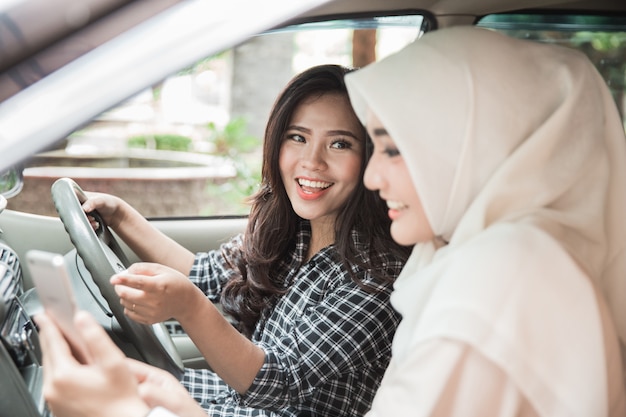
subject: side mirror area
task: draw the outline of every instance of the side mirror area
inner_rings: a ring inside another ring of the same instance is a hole
[[[23,166],[14,166],[0,173],[0,195],[8,199],[18,194],[22,190],[23,184]]]

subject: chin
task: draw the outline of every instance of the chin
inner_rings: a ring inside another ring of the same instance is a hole
[[[391,236],[394,241],[398,244],[404,246],[409,246],[414,245],[419,242],[417,242],[417,241],[406,234],[406,230],[394,231],[394,227],[392,225],[391,232]]]

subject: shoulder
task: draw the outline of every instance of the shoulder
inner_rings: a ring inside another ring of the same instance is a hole
[[[521,312],[544,301],[548,310],[557,301],[561,304],[569,302],[566,293],[584,291],[581,287],[591,287],[584,273],[560,244],[544,231],[532,225],[520,224],[499,224],[462,243],[452,241],[449,246],[438,250],[431,262],[415,271],[406,273],[400,279],[392,297],[393,306],[405,317],[420,317],[428,312],[427,317],[439,316],[443,314],[475,314],[485,317],[495,317],[502,314],[501,309],[508,308]]]
[[[524,316],[529,308],[543,309],[546,314],[551,313],[556,309],[564,311],[575,306],[575,301],[582,295],[593,296],[593,287],[587,275],[559,242],[546,232],[534,226],[525,224],[502,224],[490,228],[471,240],[466,242],[435,260],[430,266],[416,274],[416,281],[431,282],[430,289],[422,288],[428,301],[428,309],[435,311],[453,311],[485,317],[499,317],[508,309]]]
[[[452,247],[450,251],[441,257],[441,261],[446,262],[448,257],[453,258],[455,262],[448,262],[453,269],[463,268],[471,268],[488,269],[492,271],[504,268],[508,269],[521,267],[540,266],[548,259],[554,256],[563,256],[572,261],[563,247],[545,231],[531,225],[503,223],[491,227],[465,243]]]

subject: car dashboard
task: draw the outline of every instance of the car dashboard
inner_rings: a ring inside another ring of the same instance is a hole
[[[4,377],[0,378],[0,417],[18,416],[23,417],[46,417],[52,415],[46,406],[42,392],[43,375],[42,358],[37,327],[33,318],[41,311],[42,307],[34,287],[27,285],[24,268],[17,251],[8,242],[16,230],[0,230],[0,293],[1,297],[0,310],[0,374]],[[128,356],[140,359],[139,354],[125,339],[121,338],[107,304],[90,278],[90,274],[74,248],[64,255],[73,289],[76,294],[79,308],[89,311],[107,330],[112,338]],[[0,215],[5,208],[6,200],[0,195]]]
[[[31,317],[37,311],[29,311],[29,307],[34,304],[29,300],[32,291],[24,291],[22,266],[15,251],[0,239],[0,293],[2,297],[2,303],[0,307],[0,338],[2,342],[0,346],[0,372],[4,377],[0,381],[0,402],[3,406],[2,415],[8,415],[28,417],[33,416],[46,416],[51,414],[46,410],[41,385],[43,380],[41,376],[42,368],[37,329]],[[14,401],[18,397],[22,401]],[[5,409],[8,405],[12,409]]]

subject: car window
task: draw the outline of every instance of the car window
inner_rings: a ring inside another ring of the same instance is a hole
[[[310,66],[322,63],[334,63],[358,67],[386,56],[418,38],[430,25],[428,19],[420,15],[344,19],[294,25],[257,36],[233,49],[208,57],[154,85],[101,115],[51,148],[28,161],[21,193],[8,201],[8,208],[37,214],[57,216],[49,197],[51,184],[60,176],[72,177],[84,190],[108,192],[122,197],[148,218],[172,218],[206,216],[244,216],[250,211],[245,199],[256,190],[260,177],[262,136],[268,113],[275,97],[292,76]],[[503,14],[485,16],[476,24],[517,37],[559,44],[585,52],[605,79],[625,120],[626,96],[626,17],[614,17],[569,15]]]
[[[72,177],[85,191],[102,191],[120,196],[149,218],[247,215],[249,208],[245,199],[255,192],[260,179],[262,137],[269,110],[279,92],[296,73],[316,64],[333,63],[358,67],[386,56],[418,38],[427,27],[427,21],[420,15],[369,17],[293,25],[257,36],[235,48],[201,60],[104,113],[51,148],[27,161],[22,192],[10,200],[8,208],[38,214],[57,216],[52,203],[46,203],[51,184],[59,177]]]
[[[523,14],[487,15],[479,21],[478,25],[505,33],[509,36],[559,45],[579,50],[588,56],[607,83],[626,127],[626,17],[614,17],[579,15],[545,15]]]

